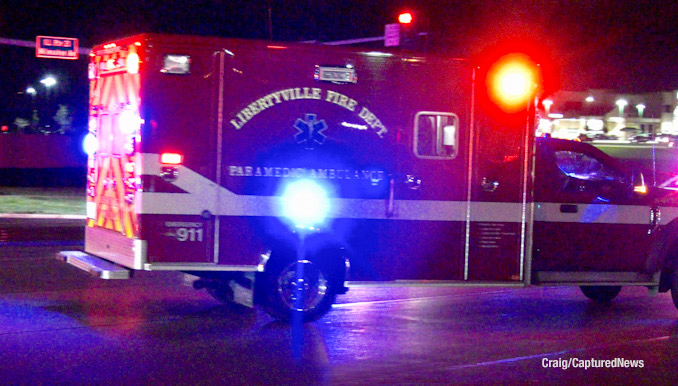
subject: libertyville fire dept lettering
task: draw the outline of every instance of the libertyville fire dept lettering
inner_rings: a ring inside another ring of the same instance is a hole
[[[358,101],[340,93],[329,90],[323,90],[319,88],[298,87],[273,92],[254,101],[238,112],[230,122],[236,130],[240,130],[247,123],[258,114],[269,108],[282,103],[299,100],[317,100],[335,104],[352,112],[358,112],[357,116],[370,127],[375,130],[378,136],[382,137],[388,130],[377,116],[366,107],[359,105]]]
[[[323,179],[354,180],[369,180],[374,186],[385,179],[385,172],[380,170],[335,169],[294,168],[284,167],[267,167],[231,165],[229,168],[229,175],[235,177],[261,177],[284,178],[300,178]]]

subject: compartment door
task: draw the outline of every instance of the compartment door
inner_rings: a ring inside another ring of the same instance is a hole
[[[412,280],[462,280],[464,271],[468,184],[468,152],[470,125],[472,70],[464,63],[448,60],[407,64],[407,84],[403,84],[402,107],[406,126],[399,134],[400,153],[398,171],[393,180],[394,204],[392,209],[391,224],[398,229],[393,253],[398,255],[400,278]]]
[[[529,129],[528,119],[522,120],[522,125],[509,125],[478,114],[473,142],[471,159],[470,213],[468,227],[468,253],[465,265],[464,279],[472,281],[509,282],[519,282],[525,280],[526,250],[523,243],[528,239],[530,207],[529,187],[531,180],[529,173],[531,162],[533,135]]]

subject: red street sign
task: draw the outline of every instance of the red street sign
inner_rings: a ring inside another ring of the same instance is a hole
[[[57,37],[45,36],[36,36],[36,57],[41,58],[47,58],[66,59],[73,60],[78,59],[78,39],[76,38]]]

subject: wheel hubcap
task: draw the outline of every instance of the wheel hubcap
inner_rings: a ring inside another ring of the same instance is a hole
[[[303,277],[298,280],[296,276],[297,262],[295,261],[287,266],[281,273],[278,282],[278,290],[284,303],[290,310],[306,311],[314,309],[322,300],[326,296],[328,281],[324,274],[311,261],[303,261]],[[297,298],[300,291],[303,300],[301,308],[297,308]]]

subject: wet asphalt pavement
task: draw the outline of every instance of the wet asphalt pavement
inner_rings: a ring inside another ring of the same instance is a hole
[[[678,314],[668,293],[650,297],[645,288],[626,288],[611,305],[599,305],[586,299],[576,287],[496,288],[354,288],[340,298],[328,316],[306,325],[298,336],[289,325],[278,323],[260,310],[220,304],[204,292],[182,285],[181,274],[169,272],[138,272],[128,281],[102,281],[53,258],[57,250],[79,248],[75,245],[0,245],[0,252],[0,384],[130,384],[329,385],[537,383],[616,383],[675,384],[678,373]],[[642,361],[642,367],[632,368],[622,360]],[[609,367],[581,368],[587,364]]]

